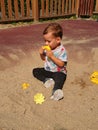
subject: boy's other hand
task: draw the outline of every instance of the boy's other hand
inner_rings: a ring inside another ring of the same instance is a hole
[[[52,51],[51,50],[47,51],[49,50],[46,51],[46,56],[50,58],[51,59],[54,55]]]
[[[43,47],[40,47],[39,52],[42,56],[43,55],[44,51]]]

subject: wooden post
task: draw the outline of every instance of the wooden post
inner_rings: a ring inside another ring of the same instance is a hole
[[[98,13],[98,0],[96,0],[96,4],[95,11],[96,12]]]
[[[61,0],[59,0],[58,3],[58,15],[60,15],[61,7]]]
[[[76,0],[76,4],[75,2],[76,8],[76,17],[78,17],[79,9],[79,0]]]
[[[33,9],[33,14],[34,20],[35,22],[39,20],[39,13],[38,0],[33,0],[32,4],[34,5],[32,5]]]
[[[44,0],[40,1],[42,2],[41,7],[41,16],[44,16],[45,9],[44,8]]]
[[[89,15],[92,16],[93,14],[94,2],[94,0],[91,0],[90,2],[90,6]],[[98,0],[97,0],[97,1],[98,1]]]
[[[64,0],[62,0],[62,15],[64,15],[64,8],[65,4],[64,6]]]
[[[0,3],[1,1],[1,6],[2,18],[0,19],[4,20],[6,19],[6,18],[5,5],[4,0],[1,0]]]
[[[8,14],[10,19],[12,19],[13,18],[12,13],[12,7],[11,0],[8,0]]]
[[[54,15],[53,14],[53,0],[50,0],[50,16]]]
[[[75,5],[74,4],[75,0],[72,0],[72,13],[75,13]]]
[[[49,16],[49,0],[46,0],[46,16]]]
[[[30,17],[30,0],[26,0],[26,8],[27,6],[26,13],[27,17]]]
[[[21,7],[21,16],[24,17],[25,16],[24,9],[24,0],[22,0],[20,1]]]
[[[68,0],[66,0],[66,2],[65,13],[68,14]]]
[[[14,4],[15,14],[15,19],[17,20],[19,16],[18,15],[18,1],[16,0],[14,0]]]

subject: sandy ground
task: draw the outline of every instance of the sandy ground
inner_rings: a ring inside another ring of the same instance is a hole
[[[92,25],[96,23],[91,22],[89,26],[86,22],[85,28],[81,27],[77,30],[74,29],[73,32],[77,31],[81,31],[81,35],[79,34],[80,37],[77,38],[69,33],[66,37],[64,33],[63,43],[68,51],[68,64],[67,68],[68,72],[68,76],[63,88],[64,94],[64,99],[59,101],[50,100],[50,97],[52,88],[45,89],[41,82],[35,79],[32,75],[32,68],[39,67],[43,66],[43,62],[41,60],[37,49],[28,48],[28,50],[24,49],[24,47],[11,46],[6,44],[5,46],[0,44],[1,49],[0,50],[0,130],[98,130],[98,86],[90,81],[90,76],[94,71],[98,71],[98,24],[97,25],[92,32],[89,30]],[[45,97],[45,101],[42,105],[38,104],[35,104],[34,99],[34,95],[37,93],[42,93]],[[30,84],[30,88],[23,90],[21,86],[25,82]],[[6,38],[6,30],[1,30],[0,34],[5,33]],[[84,29],[88,26],[88,32],[84,33],[87,29]],[[14,29],[9,29],[9,32],[14,31]],[[4,54],[4,47],[7,51]],[[73,27],[78,25],[73,23]],[[72,25],[69,21],[70,26],[72,27]],[[61,22],[62,26],[63,24],[62,20]],[[68,29],[68,26],[65,28]],[[93,34],[96,32],[97,34]]]

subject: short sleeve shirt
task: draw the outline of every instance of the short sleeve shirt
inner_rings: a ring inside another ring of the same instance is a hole
[[[44,66],[45,70],[53,72],[62,72],[66,73],[66,63],[65,66],[61,67],[57,66],[53,61],[46,56],[45,61],[45,62]],[[62,44],[61,45],[56,48],[57,49],[52,50],[53,53],[55,57],[59,59],[64,62],[67,62],[67,54],[66,50]]]

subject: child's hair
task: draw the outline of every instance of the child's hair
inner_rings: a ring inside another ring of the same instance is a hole
[[[45,29],[43,32],[43,35],[48,34],[46,33],[52,32],[52,35],[56,37],[60,37],[62,39],[63,34],[63,30],[61,26],[59,25],[61,24],[55,23],[50,23]]]

